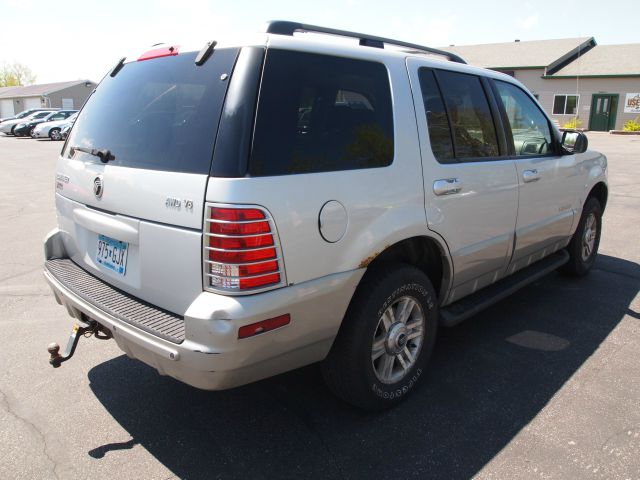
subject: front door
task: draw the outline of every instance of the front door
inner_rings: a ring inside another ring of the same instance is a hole
[[[524,267],[550,254],[564,246],[570,234],[575,212],[575,193],[578,189],[577,161],[575,155],[562,155],[556,151],[549,120],[528,94],[518,86],[507,82],[495,80],[494,83],[498,99],[502,107],[507,120],[505,127],[509,141],[513,149],[519,182],[518,214],[515,229],[515,246],[508,274]]]
[[[608,131],[614,128],[615,124],[618,99],[618,94],[593,94],[592,99],[591,112],[589,128],[594,131]]]

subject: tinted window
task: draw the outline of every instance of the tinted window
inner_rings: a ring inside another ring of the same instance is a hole
[[[194,173],[208,173],[222,106],[229,81],[220,79],[222,74],[230,74],[239,50],[235,49],[216,49],[211,58],[202,67],[194,64],[196,53],[188,53],[126,64],[115,77],[107,75],[86,103],[68,139],[65,155],[69,155],[72,146],[102,149],[109,149],[115,157],[114,165],[161,170]],[[76,152],[75,158],[79,157],[88,162],[99,162],[98,158]]]
[[[484,157],[494,157],[499,155],[497,136],[490,109],[480,79],[476,76],[447,71],[437,71],[438,83],[441,89],[449,119],[453,130],[454,150],[457,159]]]
[[[280,175],[389,166],[393,159],[393,127],[391,98],[387,70],[382,64],[323,55],[277,50],[268,50],[259,98],[250,168],[250,173],[255,176]]]
[[[422,96],[427,119],[428,128],[431,146],[435,158],[441,163],[450,163],[454,162],[454,154],[450,128],[449,123],[442,98],[432,70],[421,68],[419,74]]]
[[[516,86],[505,82],[495,81],[496,86],[510,125],[516,155],[536,155],[547,154],[551,152],[552,139],[551,133],[547,119],[527,94]]]

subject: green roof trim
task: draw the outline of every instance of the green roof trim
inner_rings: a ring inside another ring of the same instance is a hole
[[[636,77],[640,77],[640,73],[635,74],[623,74],[601,75],[545,75],[540,78],[546,79],[569,78],[623,78]]]

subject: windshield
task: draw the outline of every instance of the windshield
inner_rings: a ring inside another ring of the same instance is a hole
[[[216,133],[230,75],[239,49],[220,49],[202,66],[195,66],[196,52],[129,63],[113,77],[107,75],[82,109],[62,155],[70,158],[72,147],[96,149],[108,149],[116,158],[115,165],[149,169],[193,173],[208,173],[211,161]],[[98,158],[87,155],[79,157],[88,162],[99,162]]]
[[[50,115],[55,112],[44,111],[46,112],[42,112],[36,113],[29,117],[31,119],[40,119],[46,117]]]
[[[24,111],[15,116],[16,119],[20,119],[28,116],[35,112],[32,111],[34,110],[28,110]]]

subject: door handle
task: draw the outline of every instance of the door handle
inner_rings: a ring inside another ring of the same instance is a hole
[[[462,182],[457,178],[450,178],[448,179],[442,179],[434,181],[433,186],[433,190],[436,196],[449,195],[459,193],[462,189]]]
[[[530,170],[524,170],[522,176],[525,183],[535,182],[539,180],[540,178],[540,174],[539,176],[538,170],[534,169]]]

